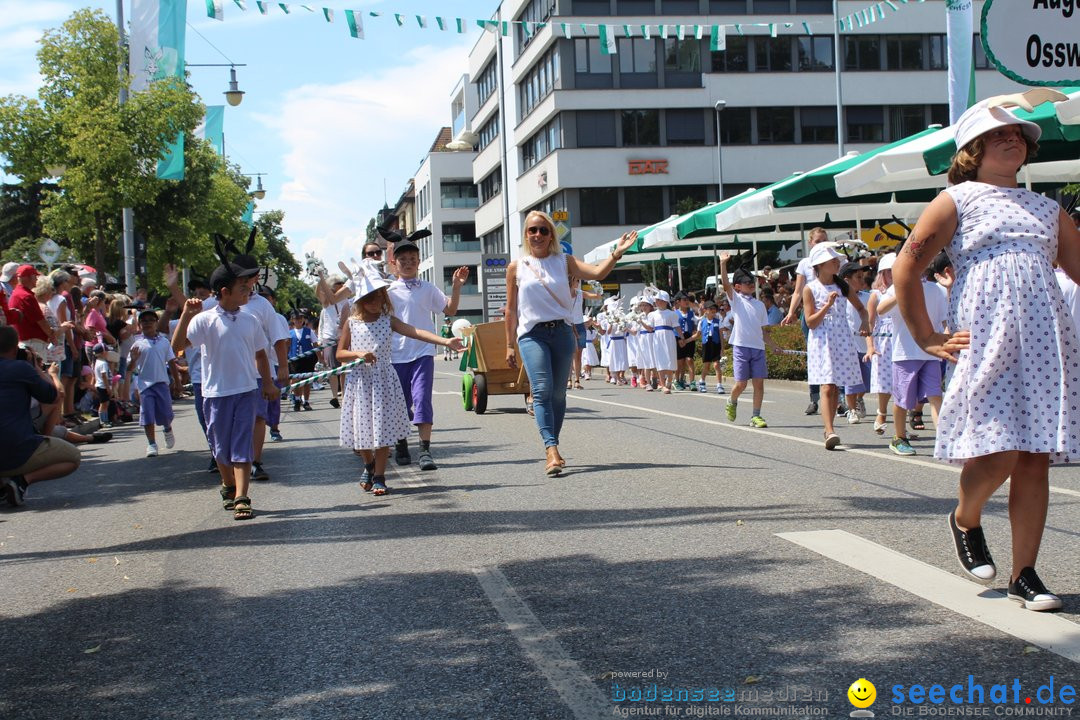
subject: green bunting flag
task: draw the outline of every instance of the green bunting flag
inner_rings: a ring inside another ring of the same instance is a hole
[[[261,14],[266,15],[268,11],[266,5],[266,3],[261,0],[256,0],[256,5],[258,9]]]
[[[246,3],[242,0],[234,0],[235,3],[241,10],[246,11],[247,9]]]
[[[710,50],[714,52],[726,51],[726,25],[713,25],[711,29],[710,42]]]
[[[609,25],[601,25],[598,27],[602,54],[607,55],[617,54],[617,45],[614,34]]]
[[[362,20],[362,18],[357,17],[355,12],[351,10],[344,10],[347,23],[351,37],[359,39],[363,39],[364,35]]]
[[[290,12],[288,5],[284,3],[278,3],[279,7],[282,9],[285,14],[289,14]]]
[[[222,0],[206,0],[206,4],[208,17],[221,21],[223,18],[223,4]]]
[[[325,20],[329,23],[333,23],[334,19],[334,13],[333,9],[329,8],[322,8]]]

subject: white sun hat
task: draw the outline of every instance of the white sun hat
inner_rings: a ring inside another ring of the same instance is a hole
[[[845,258],[835,250],[836,243],[827,242],[815,245],[811,251],[808,259],[811,266],[816,266],[834,259],[838,259],[842,260]]]

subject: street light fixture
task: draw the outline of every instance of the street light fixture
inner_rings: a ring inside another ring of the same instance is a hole
[[[236,73],[236,67],[246,67],[246,64],[227,63],[223,64],[201,64],[185,63],[185,68],[196,67],[230,67],[230,77],[228,90],[224,92],[226,100],[230,106],[237,106],[241,104],[245,93],[238,88],[238,83]]]
[[[717,100],[714,106],[716,121],[717,159],[718,181],[718,203],[724,199],[723,185],[722,156],[721,121],[720,116],[727,104],[725,100]]]
[[[253,198],[260,200],[264,199],[266,195],[266,191],[263,186],[261,177],[268,173],[242,173],[242,175],[250,177],[257,177],[257,183],[256,188],[249,193]]]

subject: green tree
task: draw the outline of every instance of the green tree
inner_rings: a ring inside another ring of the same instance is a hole
[[[374,217],[370,219],[366,229],[366,242],[378,242],[378,236],[376,228],[377,226],[376,218]]]
[[[46,176],[46,166],[63,165],[66,169],[59,185],[61,191],[47,206],[43,219],[45,233],[69,238],[77,249],[92,247],[95,265],[100,270],[108,266],[109,238],[116,237],[120,209],[155,203],[165,183],[156,179],[155,166],[165,147],[179,133],[192,133],[205,111],[187,84],[174,78],[154,82],[147,90],[132,95],[124,105],[119,104],[119,91],[130,82],[127,74],[116,71],[125,64],[126,50],[120,46],[118,31],[109,18],[100,10],[80,9],[58,29],[45,31],[37,57],[43,82],[36,98],[12,95],[0,99],[0,152],[5,158],[4,170],[31,185]]]
[[[39,238],[43,235],[40,213],[43,195],[51,190],[51,186],[40,183],[33,183],[28,185],[6,184],[0,186],[0,250],[6,249],[18,240],[24,238]]]

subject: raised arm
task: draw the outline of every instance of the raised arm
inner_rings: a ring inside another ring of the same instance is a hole
[[[719,257],[719,268],[720,278],[724,292],[727,296],[730,302],[733,300],[734,289],[728,277],[727,269],[727,265],[731,257],[730,253],[724,252]]]
[[[202,311],[202,301],[195,298],[185,301],[183,311],[171,340],[171,345],[175,354],[181,353],[189,344],[187,337],[187,330],[191,320],[197,314]]]
[[[607,277],[624,254],[637,241],[637,232],[633,231],[622,235],[614,251],[609,257],[599,264],[591,264],[580,261],[571,255],[567,257],[569,274],[582,280],[592,280],[601,281]]]
[[[462,287],[468,278],[469,274],[469,266],[461,266],[454,271],[452,282],[452,294],[442,313],[447,316],[455,316],[457,311]]]
[[[506,277],[507,299],[504,318],[504,324],[506,344],[506,361],[509,367],[516,369],[518,365],[515,348],[518,319],[516,274],[517,262],[513,260],[507,267]]]

